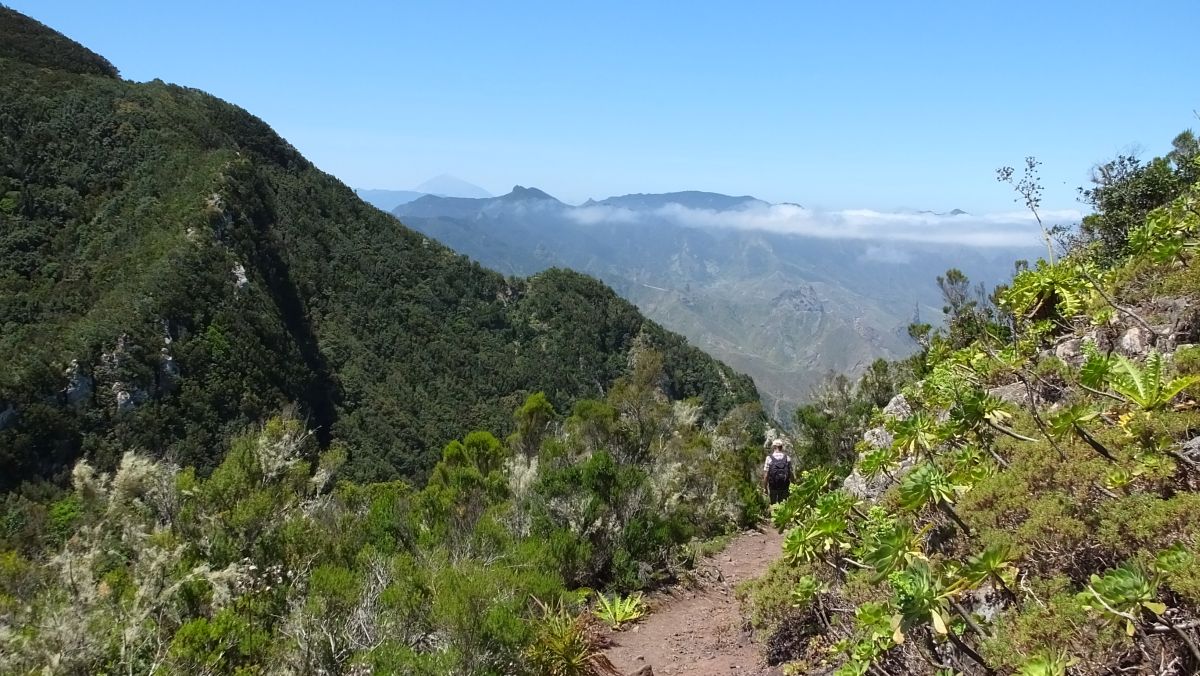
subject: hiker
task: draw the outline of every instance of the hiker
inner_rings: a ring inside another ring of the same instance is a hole
[[[772,443],[772,451],[766,458],[763,467],[763,485],[769,495],[769,502],[773,505],[784,500],[788,497],[793,475],[792,459],[785,453],[783,440],[777,438]]]

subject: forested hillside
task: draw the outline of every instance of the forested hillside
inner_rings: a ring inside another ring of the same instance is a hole
[[[942,331],[913,327],[924,349],[907,362],[878,363],[856,387],[843,384],[796,415],[801,448],[812,465],[772,517],[785,536],[784,559],[764,579],[742,589],[773,664],[785,664],[784,673],[887,674],[1017,674],[1032,676],[1111,674],[1194,674],[1200,672],[1200,352],[1200,276],[1194,254],[1200,238],[1200,147],[1191,131],[1177,136],[1172,153],[1145,163],[1125,156],[1100,167],[1097,183],[1083,195],[1096,209],[1065,242],[1066,253],[1021,270],[994,294],[995,305],[971,298],[965,280],[944,284],[948,323]],[[1021,196],[1036,210],[1037,180],[1016,181]]]
[[[80,456],[108,470],[131,448],[209,472],[236,433],[289,407],[314,430],[320,447],[343,446],[350,456],[344,473],[364,481],[427,477],[443,444],[473,429],[511,431],[510,412],[532,392],[544,392],[554,406],[567,411],[579,398],[601,396],[628,368],[635,345],[664,354],[664,390],[675,398],[698,398],[708,421],[756,397],[754,384],[652,323],[600,283],[575,273],[554,269],[530,279],[505,279],[360,202],[350,189],[318,170],[258,118],[200,91],[158,82],[122,82],[105,59],[12,10],[0,8],[0,348],[7,361],[0,380],[0,491],[37,477],[61,479]]]
[[[169,673],[174,674],[544,674],[605,667],[594,646],[589,607],[602,599],[636,609],[635,591],[669,582],[688,569],[710,539],[757,522],[765,510],[753,474],[765,425],[753,383],[654,324],[596,280],[561,269],[518,280],[491,273],[357,200],[349,189],[316,169],[258,119],[205,93],[160,83],[124,83],[102,57],[0,6],[0,343],[7,365],[0,373],[0,663],[3,674]]]

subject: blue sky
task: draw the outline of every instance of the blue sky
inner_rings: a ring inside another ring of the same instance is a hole
[[[1047,208],[1077,208],[1074,188],[1087,182],[1090,166],[1135,147],[1148,156],[1165,152],[1174,133],[1199,123],[1200,91],[1189,51],[1200,2],[897,2],[677,3],[509,2],[333,3],[293,2],[88,2],[57,0],[3,0],[108,57],[131,80],[161,79],[210,91],[265,119],[319,166],[357,188],[410,188],[435,174],[450,173],[501,194],[514,184],[535,185],[569,202],[621,193],[702,189],[831,209],[961,208],[980,213],[1014,208],[1009,190],[994,181],[994,169],[1034,153],[1042,160]]]

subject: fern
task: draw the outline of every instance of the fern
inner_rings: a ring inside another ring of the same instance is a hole
[[[1087,387],[1094,389],[1102,388],[1108,380],[1112,365],[1112,360],[1100,351],[1094,342],[1089,340],[1082,343],[1082,350],[1086,358],[1080,370],[1080,382]]]
[[[1011,287],[1005,291],[1000,300],[1002,305],[1016,316],[1029,320],[1051,319],[1062,320],[1078,315],[1084,310],[1091,293],[1091,284],[1081,272],[1079,265],[1065,261],[1050,264],[1040,259],[1035,268],[1023,270],[1014,277]]]

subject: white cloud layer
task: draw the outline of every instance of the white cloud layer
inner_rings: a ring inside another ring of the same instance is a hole
[[[832,211],[818,211],[791,204],[754,204],[741,209],[724,211],[691,208],[673,203],[653,210],[641,211],[603,205],[584,206],[568,210],[568,217],[582,224],[601,224],[667,222],[685,226],[708,228],[733,228],[825,238],[963,245],[985,247],[1010,247],[1037,246],[1041,241],[1041,234],[1031,213],[1018,211],[983,215],[963,214],[952,215],[923,212],[885,212],[863,209]],[[1046,225],[1078,223],[1081,213],[1073,210],[1044,211],[1040,216]]]

